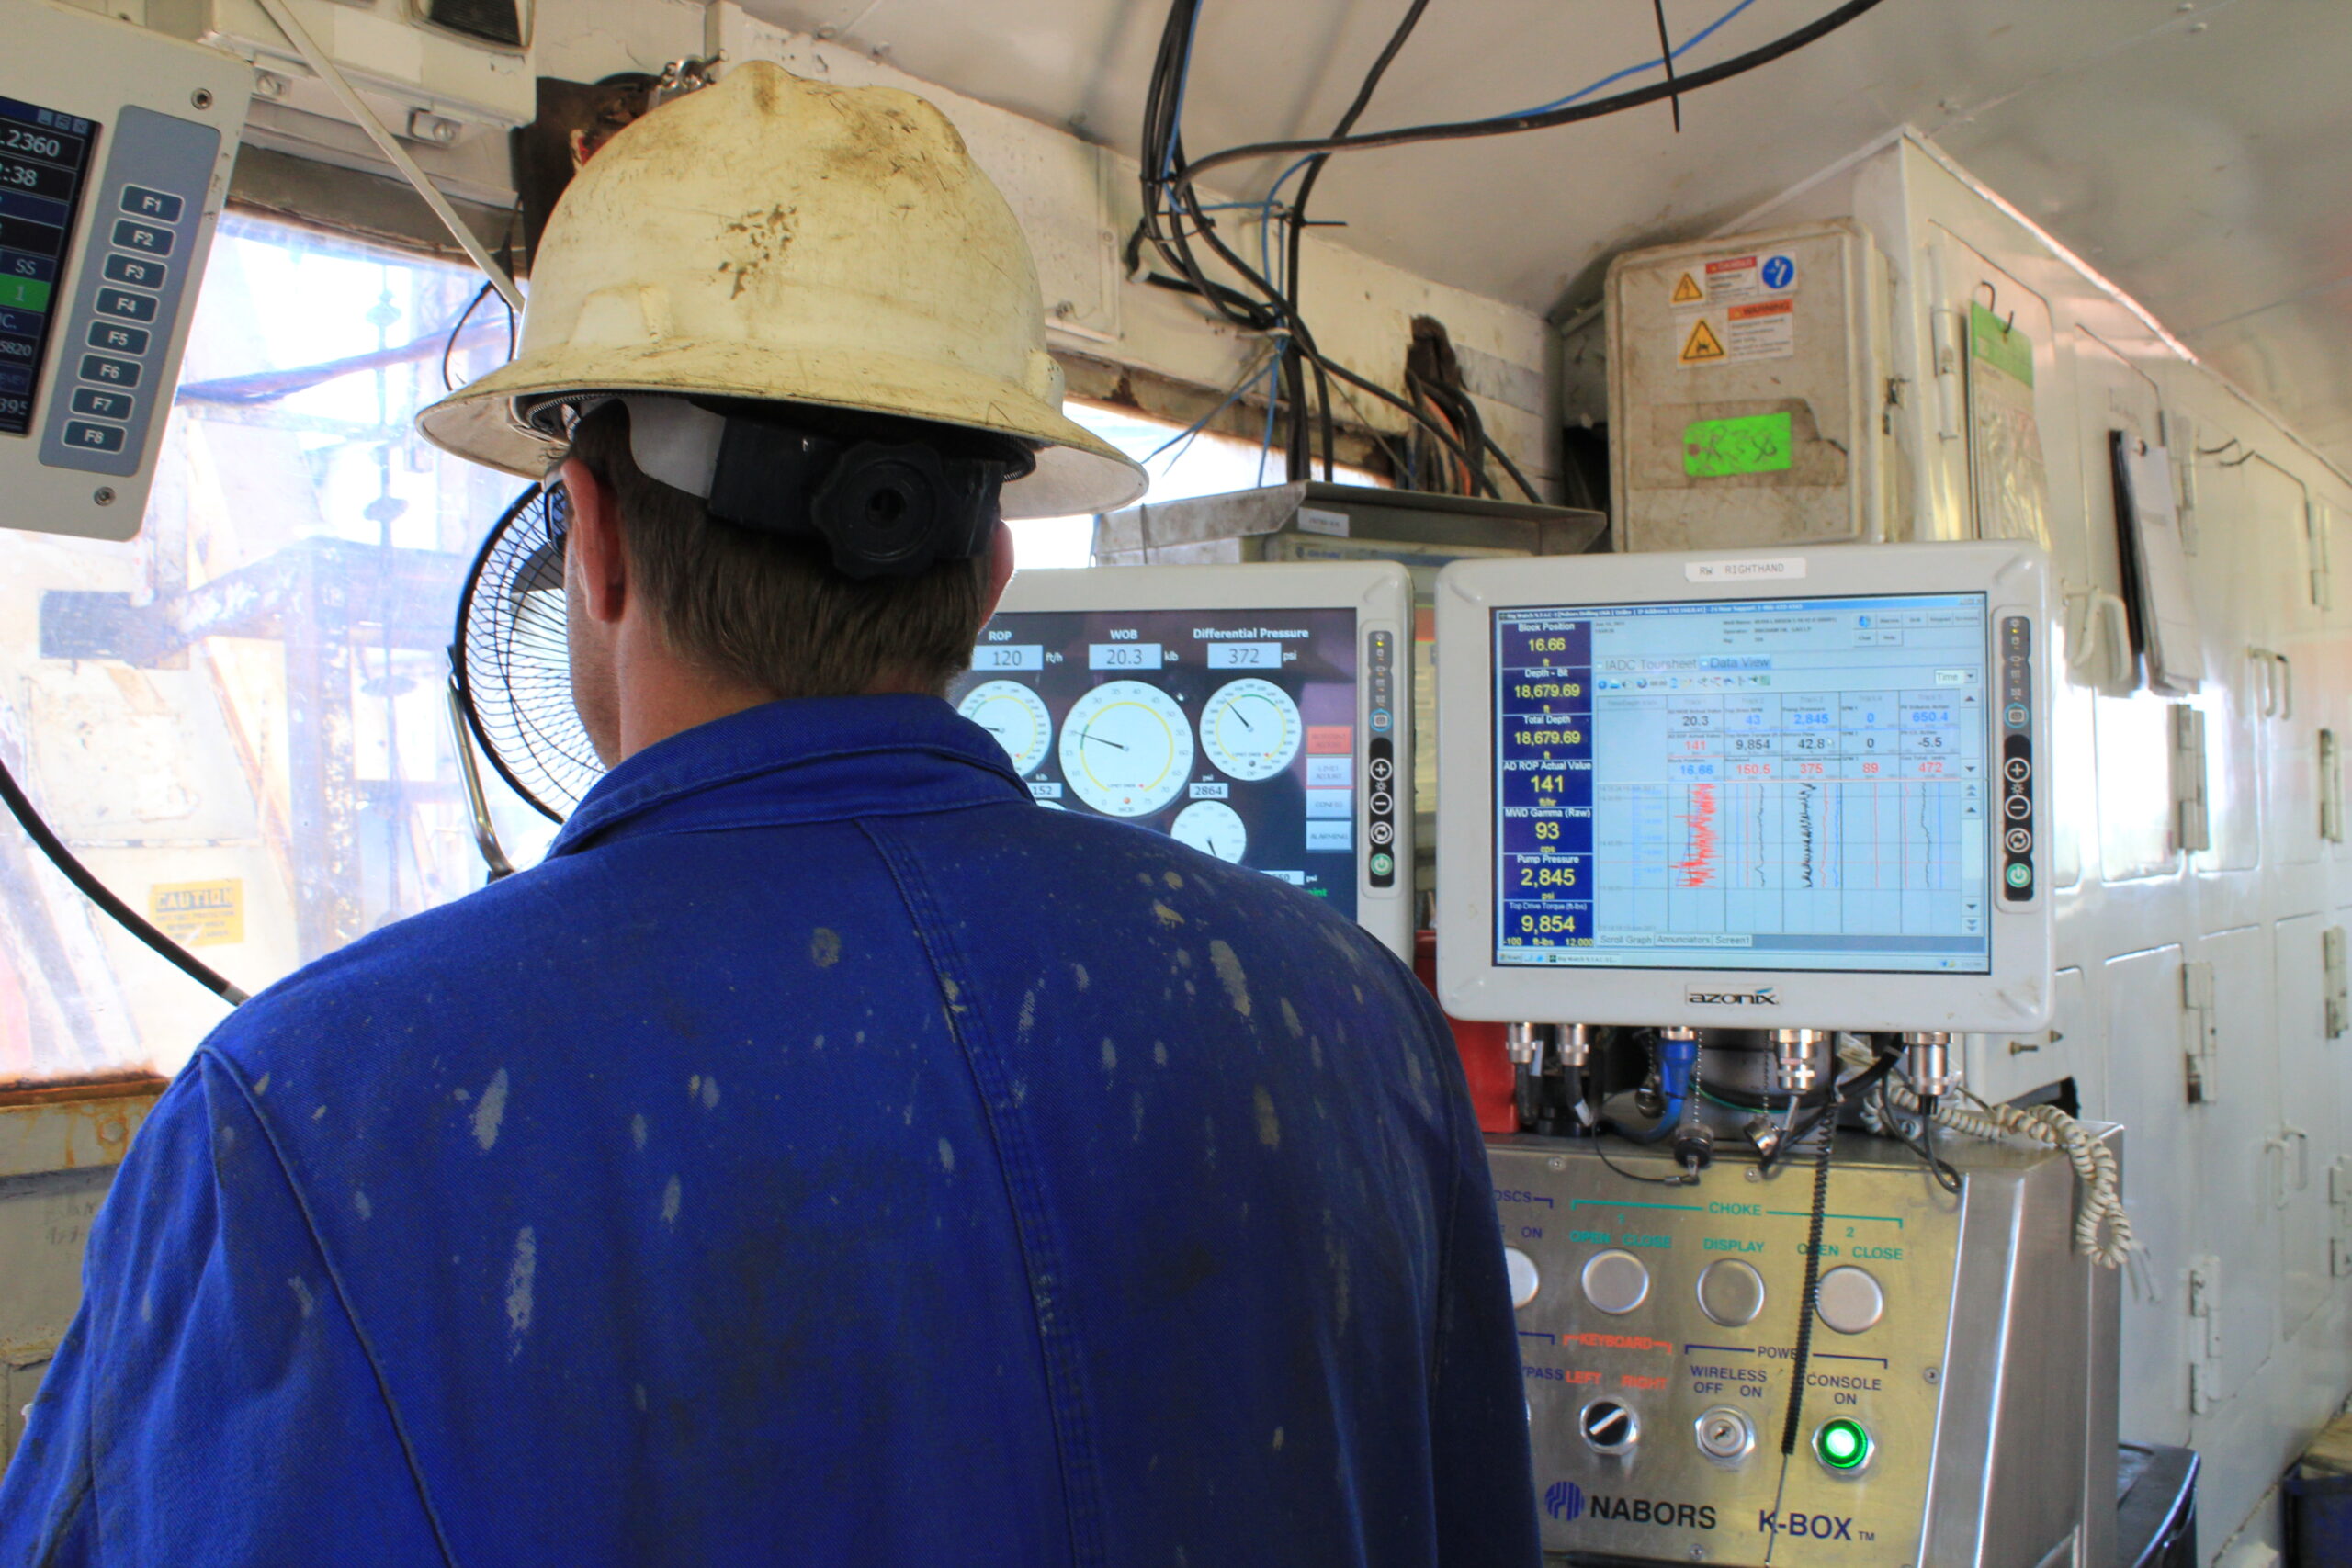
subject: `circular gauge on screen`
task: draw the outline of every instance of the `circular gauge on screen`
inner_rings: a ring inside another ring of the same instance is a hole
[[[1026,775],[1045,761],[1054,731],[1051,717],[1042,699],[1029,686],[1011,680],[994,680],[975,686],[960,702],[958,712],[995,736],[1019,774]]]
[[[1129,818],[1146,816],[1163,807],[1182,791],[1193,766],[1193,746],[1191,727],[1182,708],[1164,691],[1139,682],[1119,680],[1091,689],[1072,705],[1064,720],[1059,746],[1060,763],[1069,787],[1087,806],[1108,815]]]
[[[1190,847],[1229,863],[1240,863],[1247,846],[1247,828],[1241,817],[1223,802],[1206,800],[1192,803],[1177,815],[1170,829],[1171,837]]]
[[[1244,678],[1231,682],[1214,694],[1203,709],[1201,723],[1203,747],[1209,760],[1227,774],[1242,781],[1264,780],[1285,768],[1296,754],[1303,737],[1302,718],[1295,701],[1278,686],[1258,678]]]

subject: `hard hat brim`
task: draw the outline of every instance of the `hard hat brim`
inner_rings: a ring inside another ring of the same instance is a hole
[[[850,349],[783,349],[764,345],[673,340],[636,345],[557,345],[525,355],[424,409],[418,416],[419,430],[434,445],[453,455],[529,479],[538,479],[561,452],[561,446],[514,418],[516,400],[592,390],[772,400],[778,386],[793,387],[793,400],[990,431],[1044,444],[1032,473],[1003,487],[1001,514],[1010,519],[1072,515],[1117,510],[1144,496],[1149,482],[1139,464],[1044,400],[1023,394],[995,377],[909,356]]]

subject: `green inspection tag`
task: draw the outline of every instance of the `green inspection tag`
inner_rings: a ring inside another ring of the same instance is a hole
[[[1791,413],[1781,412],[1691,423],[1683,431],[1686,475],[1696,478],[1723,477],[1790,469],[1792,465],[1792,429]]]
[[[1972,344],[1973,355],[2028,387],[2034,385],[2032,343],[2030,336],[1980,304],[1971,304]]]
[[[0,308],[12,308],[37,310],[46,310],[51,298],[52,285],[46,281],[22,277],[0,276]]]

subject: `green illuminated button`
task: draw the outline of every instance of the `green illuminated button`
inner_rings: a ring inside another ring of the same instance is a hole
[[[2011,864],[2007,868],[2006,878],[2010,886],[2019,888],[2026,886],[2031,881],[2031,871],[2030,865],[2020,863]]]
[[[1854,1419],[1840,1417],[1826,1422],[1815,1432],[1815,1444],[1817,1456],[1826,1466],[1835,1472],[1849,1472],[1860,1470],[1869,1462],[1874,1445],[1865,1427]]]
[[[1370,867],[1374,876],[1387,876],[1394,871],[1394,857],[1384,852],[1375,853],[1371,859]]]

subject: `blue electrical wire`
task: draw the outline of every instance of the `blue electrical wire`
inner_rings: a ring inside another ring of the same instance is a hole
[[[1539,114],[1567,107],[1622,81],[1665,66],[1665,58],[1655,58],[1622,70],[1597,81],[1573,94],[1520,113]],[[1729,10],[1671,51],[1671,58],[1678,60],[1702,43],[1754,4],[1757,0],[1739,0]],[[1488,118],[1500,119],[1517,118],[1513,115],[1500,115]]]
[[[1665,57],[1657,57],[1632,65],[1603,77],[1569,95],[1531,109],[1486,118],[1496,119],[1514,118],[1521,115],[1544,113],[1573,105],[1624,80],[1665,67]],[[1758,1],[1739,0],[1735,6],[1672,50],[1669,57],[1678,61]],[[1271,210],[1279,203],[1282,187],[1309,164],[1329,153],[1310,153],[1295,161],[1273,181],[1262,204],[1236,203],[1232,206],[1260,205],[1267,214],[1262,220],[1271,222]]]

